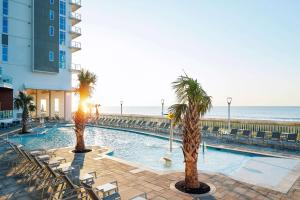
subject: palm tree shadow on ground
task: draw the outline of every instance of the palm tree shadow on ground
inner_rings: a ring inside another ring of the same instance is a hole
[[[74,153],[74,157],[72,161],[71,166],[75,169],[72,172],[72,176],[74,180],[74,182],[78,184],[80,183],[79,179],[80,175],[80,170],[83,168],[85,159],[85,153]]]

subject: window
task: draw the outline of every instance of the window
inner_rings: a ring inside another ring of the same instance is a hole
[[[54,52],[53,51],[49,51],[49,61],[52,62],[54,61]]]
[[[51,10],[49,12],[49,18],[50,20],[54,20],[54,12],[55,11]]]
[[[7,62],[8,60],[8,46],[6,45],[2,45],[2,60],[3,62]]]
[[[59,34],[59,41],[60,45],[65,45],[66,37],[66,33],[62,31],[60,31]]]
[[[47,103],[46,99],[42,99],[40,100],[41,108],[41,112],[46,112],[47,104]]]
[[[65,69],[66,67],[66,52],[64,51],[60,51],[59,58],[59,66],[61,69]]]
[[[55,112],[59,112],[59,98],[55,98],[54,101],[54,110]]]
[[[60,15],[66,15],[66,2],[62,1],[60,1],[59,6]]]
[[[3,27],[2,25],[3,31],[2,29],[3,33],[8,33],[8,17],[7,16],[3,16]]]
[[[54,4],[54,0],[50,0],[50,4],[53,5]]]
[[[60,16],[59,19],[59,25],[61,30],[66,30],[66,20],[64,16]]]
[[[3,0],[3,15],[6,15],[7,17],[8,13],[8,0]]]
[[[53,26],[49,26],[49,36],[54,36],[54,27]]]

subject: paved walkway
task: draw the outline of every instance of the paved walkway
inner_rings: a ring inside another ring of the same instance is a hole
[[[80,167],[82,175],[83,174],[90,171],[96,171],[98,176],[96,180],[95,186],[115,180],[118,181],[122,199],[127,199],[140,193],[145,192],[148,194],[149,199],[158,200],[181,200],[193,199],[191,197],[179,195],[170,189],[170,183],[184,178],[184,173],[175,173],[160,175],[153,172],[140,170],[135,167],[116,161],[106,157],[100,157],[99,152],[95,146],[92,152],[85,154],[74,154],[69,151],[72,149],[60,149],[56,151],[57,156],[61,156],[66,158],[68,162],[72,162],[72,165]],[[255,199],[259,200],[268,199],[296,200],[300,199],[300,179],[297,180],[291,189],[287,194],[284,194],[267,189],[239,182],[225,176],[218,174],[205,174],[200,172],[199,179],[204,182],[211,183],[216,186],[216,193],[208,199],[222,199],[226,200],[243,199]],[[6,165],[5,158],[8,156],[12,156],[12,154],[7,154],[2,151],[0,155],[0,200],[8,199],[15,200],[39,199],[35,192],[33,192],[28,189],[26,184],[21,182],[20,178],[12,176],[11,169]]]

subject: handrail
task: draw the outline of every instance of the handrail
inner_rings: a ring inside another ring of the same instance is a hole
[[[73,19],[81,20],[81,14],[79,13],[74,12],[70,12],[70,18],[75,18]]]
[[[81,34],[81,28],[80,27],[72,26],[70,27],[70,31],[78,34]]]
[[[81,0],[70,0],[70,3],[73,4],[80,5],[81,7]]]
[[[4,110],[0,111],[0,117],[1,121],[3,119],[8,119],[13,118],[13,110]]]
[[[80,42],[72,41],[70,46],[73,48],[77,48],[81,49],[81,43]]]

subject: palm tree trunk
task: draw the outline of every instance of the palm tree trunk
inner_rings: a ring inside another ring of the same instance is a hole
[[[76,132],[76,140],[77,140],[75,148],[76,152],[83,152],[85,149],[84,134],[83,135],[84,131],[85,130],[80,129],[77,129]]]
[[[191,103],[184,120],[184,131],[183,146],[182,148],[185,160],[185,183],[187,190],[199,188],[200,184],[198,180],[197,162],[198,160],[198,153],[200,142],[200,137],[202,137],[198,134],[200,133],[199,122],[200,118],[199,114],[197,110],[197,106]]]
[[[185,182],[187,190],[191,189],[195,189],[199,188],[200,185],[198,179],[197,162],[191,161],[187,161],[185,164]]]
[[[27,108],[26,107],[23,109],[22,116],[22,133],[27,133],[28,131],[27,126],[28,112]]]
[[[75,119],[74,117],[75,124],[76,142],[75,151],[78,152],[83,152],[85,150],[84,133],[86,122],[86,117],[84,112],[80,109],[75,113]]]

